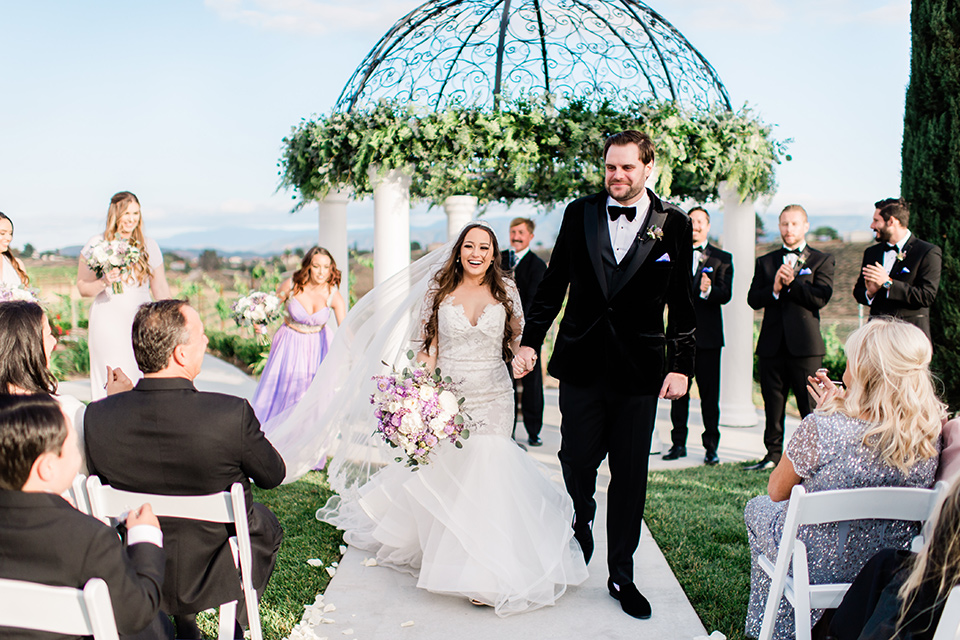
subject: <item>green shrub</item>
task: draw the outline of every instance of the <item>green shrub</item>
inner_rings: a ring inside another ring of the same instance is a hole
[[[87,339],[83,337],[74,339],[65,339],[61,341],[58,348],[52,353],[50,369],[58,380],[65,380],[72,376],[89,375],[90,362],[89,347]]]
[[[254,373],[261,371],[270,348],[269,342],[262,344],[253,338],[247,338],[224,332],[207,330],[206,334],[208,338],[208,350],[222,359],[237,363]]]

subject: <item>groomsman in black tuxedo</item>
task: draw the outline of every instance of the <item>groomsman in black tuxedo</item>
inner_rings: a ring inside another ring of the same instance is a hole
[[[510,239],[511,249],[502,252],[502,269],[512,272],[520,296],[524,318],[528,314],[533,298],[546,270],[546,263],[531,250],[530,245],[534,237],[535,224],[530,218],[516,218],[510,222]],[[539,435],[542,428],[544,401],[542,371],[540,367],[536,367],[521,381],[514,380],[515,389],[518,384],[523,387],[520,399],[520,407],[530,446],[542,446],[542,441]],[[513,424],[516,425],[516,407]]]
[[[708,243],[710,224],[710,214],[701,207],[695,207],[688,212],[692,224],[693,260],[691,270],[693,274],[692,290],[696,319],[696,342],[695,377],[699,393],[703,424],[702,443],[705,449],[704,463],[711,466],[720,463],[717,453],[719,438],[721,349],[724,345],[721,306],[730,301],[732,292],[733,267],[731,254]],[[686,456],[687,427],[690,399],[689,393],[671,402],[671,419],[673,427],[671,434],[672,446],[663,459],[674,460]]]
[[[163,535],[156,517],[148,504],[132,509],[126,520],[126,546],[118,538],[116,530],[81,512],[60,496],[70,487],[81,466],[81,455],[77,432],[65,417],[57,401],[46,395],[0,395],[0,578],[29,581],[52,586],[82,588],[90,579],[99,578],[107,583],[118,631],[126,638],[152,639],[173,638],[173,630],[168,620],[160,612],[161,589],[164,573]],[[0,636],[7,640],[45,640],[69,637],[51,633],[1,628]]]
[[[909,229],[909,205],[904,200],[891,198],[876,202],[871,226],[878,244],[864,250],[861,273],[854,287],[854,296],[859,303],[870,307],[870,316],[893,316],[915,325],[930,338],[929,309],[935,300],[941,275],[942,255],[940,247],[916,238]]]
[[[832,294],[835,260],[833,256],[817,250],[806,244],[805,235],[810,228],[806,212],[800,205],[789,205],[780,213],[779,224],[783,247],[757,258],[754,277],[748,293],[748,304],[755,310],[764,309],[764,315],[756,349],[766,419],[764,441],[767,452],[761,462],[743,467],[749,470],[773,469],[782,456],[787,395],[792,389],[801,417],[811,413],[810,398],[806,389],[808,376],[813,376],[822,363],[825,347],[820,330],[820,309],[826,305]]]
[[[253,560],[253,585],[261,597],[271,576],[283,533],[275,514],[251,499],[250,480],[266,490],[278,486],[285,478],[285,465],[279,454],[265,437],[248,401],[233,396],[197,391],[192,382],[200,372],[207,341],[199,314],[183,300],[163,300],[142,305],[135,316],[132,331],[134,356],[144,376],[133,390],[107,397],[88,406],[85,416],[85,442],[89,472],[117,489],[166,495],[204,495],[228,490],[237,481],[245,487]],[[232,526],[164,518],[161,522],[168,552],[162,609],[175,617],[178,638],[199,637],[194,613],[234,600],[244,602],[228,539],[233,533]]]
[[[692,248],[690,219],[679,209],[664,202],[644,186],[654,167],[654,145],[648,136],[635,130],[610,135],[604,147],[606,191],[574,201],[566,208],[549,265],[529,311],[521,347],[512,364],[517,378],[538,366],[536,355],[566,296],[567,301],[548,371],[560,380],[561,448],[559,453],[565,484],[575,506],[573,533],[589,562],[593,549],[592,525],[596,510],[595,493],[598,467],[607,456],[611,477],[607,495],[608,589],[627,614],[641,619],[651,616],[650,604],[634,584],[634,554],[638,546],[645,503],[648,460],[658,398],[675,399],[685,395],[694,366],[696,320],[692,299]],[[664,325],[665,307],[670,311],[666,331]]]

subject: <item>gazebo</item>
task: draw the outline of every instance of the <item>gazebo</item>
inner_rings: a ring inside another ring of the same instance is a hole
[[[726,337],[721,408],[723,425],[755,425],[749,372],[752,368],[753,314],[744,300],[753,273],[755,247],[753,198],[774,189],[773,168],[783,151],[765,126],[751,118],[748,112],[734,113],[726,90],[710,63],[662,16],[639,0],[431,0],[405,15],[382,37],[351,76],[329,116],[301,124],[286,141],[284,184],[300,191],[302,202],[317,201],[320,209],[320,236],[340,264],[347,265],[346,210],[349,197],[373,194],[375,203],[374,280],[380,283],[409,263],[409,205],[411,194],[444,205],[451,234],[475,214],[478,199],[510,201],[528,196],[541,204],[564,201],[602,186],[597,149],[605,135],[628,125],[652,130],[658,145],[661,174],[651,186],[670,198],[720,200],[724,209],[724,245],[737,262],[733,299],[724,309]],[[574,128],[559,136],[556,131],[568,125]]]

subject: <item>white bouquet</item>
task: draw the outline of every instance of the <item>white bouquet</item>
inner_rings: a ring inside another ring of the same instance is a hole
[[[122,274],[126,274],[131,266],[137,263],[141,254],[140,248],[133,242],[119,238],[109,241],[102,239],[94,244],[82,254],[88,267],[99,277],[103,277],[105,273],[115,268],[120,269]],[[112,282],[112,292],[118,294],[123,292],[122,281]]]
[[[34,291],[21,287],[11,287],[7,285],[0,285],[0,302],[18,301],[39,302],[39,301]]]
[[[281,317],[283,312],[283,308],[280,298],[274,294],[256,291],[239,298],[232,306],[232,316],[238,326],[252,326],[258,336],[265,334],[268,323]]]

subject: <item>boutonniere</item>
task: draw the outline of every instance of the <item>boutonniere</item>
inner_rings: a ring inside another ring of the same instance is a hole
[[[664,234],[662,229],[656,225],[651,225],[646,231],[644,241],[647,239],[651,239],[657,241],[662,240]]]
[[[807,260],[805,255],[800,255],[797,260],[796,265],[797,268],[801,268],[805,265]]]
[[[896,256],[896,260],[901,262],[905,260],[906,255],[906,251],[905,249],[897,252]]]

